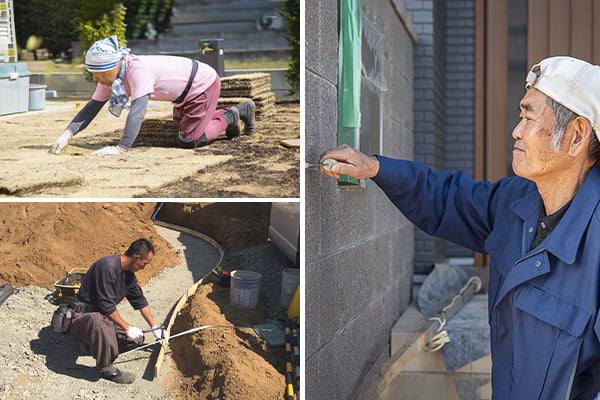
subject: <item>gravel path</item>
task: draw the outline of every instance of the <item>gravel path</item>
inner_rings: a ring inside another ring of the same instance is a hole
[[[78,345],[65,336],[54,333],[49,325],[55,306],[49,301],[53,292],[34,286],[26,286],[0,306],[0,326],[4,327],[0,344],[0,399],[162,399],[170,398],[162,383],[162,377],[170,367],[170,358],[166,355],[159,379],[153,379],[155,350],[134,352],[117,360],[116,365],[137,375],[138,379],[131,385],[119,385],[99,378],[93,357],[78,355]],[[157,226],[158,232],[168,240],[180,254],[181,264],[174,268],[164,270],[156,276],[143,288],[157,322],[166,322],[171,309],[187,288],[210,271],[218,261],[220,256],[214,248],[198,238]],[[119,310],[127,321],[143,329],[147,327],[141,315],[127,304],[120,304]],[[147,341],[153,340],[153,336],[147,333]]]

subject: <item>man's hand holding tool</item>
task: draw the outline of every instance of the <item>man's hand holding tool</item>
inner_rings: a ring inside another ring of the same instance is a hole
[[[348,145],[344,144],[334,149],[324,152],[320,157],[318,165],[321,172],[329,176],[337,179],[342,175],[347,175],[358,179],[362,179],[374,177],[379,172],[379,160],[374,156],[369,156],[355,149]]]

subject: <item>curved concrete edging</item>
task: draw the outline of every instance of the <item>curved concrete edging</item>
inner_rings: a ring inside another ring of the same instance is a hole
[[[219,260],[215,266],[219,264],[222,260],[224,255],[224,249],[218,242],[208,235],[188,228],[177,225],[155,220],[153,224],[163,227],[191,235],[199,238],[208,243],[216,249],[220,256]],[[170,335],[171,328],[179,312],[183,306],[196,291],[199,285],[203,283],[205,279],[211,276],[211,272],[208,272],[207,274],[191,286],[181,297],[174,307],[167,326],[166,329]],[[157,378],[159,373],[167,346],[168,346],[167,341],[161,343],[161,348],[157,357],[154,370],[154,377]]]

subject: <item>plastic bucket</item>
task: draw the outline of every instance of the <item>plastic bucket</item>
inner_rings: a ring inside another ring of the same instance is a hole
[[[256,308],[258,301],[258,297],[260,286],[261,274],[256,272],[241,270],[235,270],[231,272],[230,295],[230,301],[231,305],[237,308],[248,309]]]
[[[0,37],[0,62],[7,62],[10,60],[9,51],[9,39],[5,37]]]
[[[29,108],[28,106],[29,111],[39,110],[43,110],[45,106],[46,91],[47,85],[30,85],[29,88]]]
[[[281,291],[280,302],[282,308],[287,309],[295,293],[300,281],[300,268],[283,268],[281,287]]]

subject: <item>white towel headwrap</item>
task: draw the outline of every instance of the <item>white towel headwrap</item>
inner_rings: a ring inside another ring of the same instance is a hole
[[[87,70],[91,72],[107,71],[116,67],[121,60],[129,54],[130,50],[131,49],[123,47],[119,48],[117,36],[112,36],[95,42],[88,50],[85,57],[85,66]]]
[[[97,41],[91,46],[86,54],[85,61],[85,66],[88,71],[95,72],[109,71],[117,67],[120,61],[124,61],[115,80],[112,84],[112,92],[109,99],[109,110],[114,116],[119,117],[122,111],[128,102],[129,98],[123,83],[126,69],[126,58],[131,49],[125,47],[119,48],[117,36],[112,36],[107,38]]]

